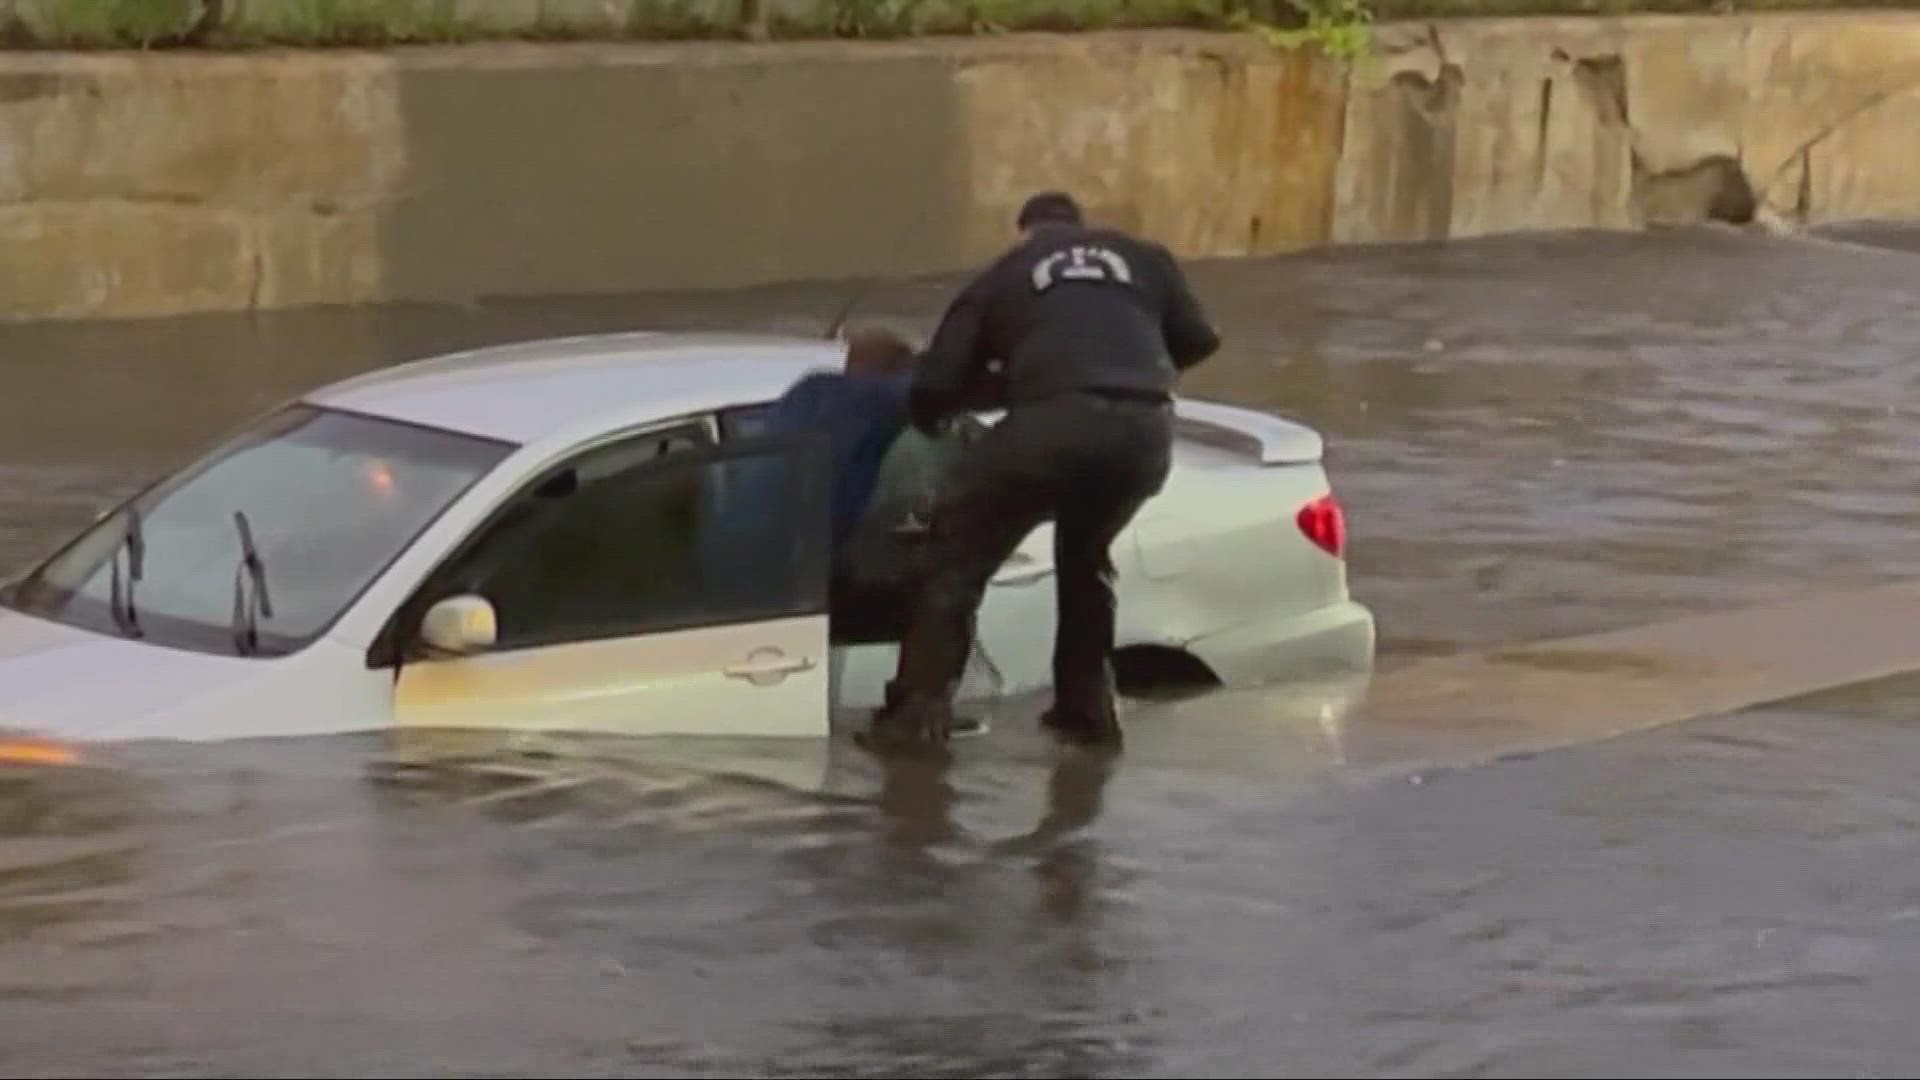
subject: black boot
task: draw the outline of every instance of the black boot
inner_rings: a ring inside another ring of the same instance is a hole
[[[1068,744],[1111,750],[1120,750],[1125,742],[1114,709],[1110,706],[1091,716],[1082,713],[1064,714],[1056,706],[1045,710],[1040,719],[1041,725],[1052,732],[1057,739]]]
[[[873,715],[868,731],[856,738],[860,745],[876,752],[911,751],[945,747],[955,726],[951,705],[946,699],[930,695],[901,692],[891,682],[886,689],[886,704]]]

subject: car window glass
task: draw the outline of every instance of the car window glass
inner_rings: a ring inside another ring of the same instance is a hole
[[[765,433],[768,419],[772,408],[770,402],[733,408],[722,414],[721,421],[724,439],[734,441],[757,437]]]
[[[22,610],[110,633],[137,634],[152,643],[234,652],[234,587],[243,552],[235,514],[245,514],[272,603],[257,627],[265,655],[290,653],[318,635],[447,507],[512,449],[508,446],[399,422],[300,405],[276,412],[108,516],[24,582],[14,603]],[[139,550],[140,581],[133,582],[134,548]],[[137,519],[139,543],[127,542]]]
[[[824,607],[826,470],[810,442],[789,443],[633,459],[622,446],[613,457],[582,463],[580,485],[520,514],[507,514],[461,562],[456,588],[477,592],[495,605],[498,621],[497,651],[803,614]],[[605,471],[604,460],[630,461],[625,469]]]

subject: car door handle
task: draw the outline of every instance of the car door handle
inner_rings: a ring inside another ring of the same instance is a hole
[[[1016,551],[1003,565],[992,579],[992,585],[1017,585],[1028,584],[1042,580],[1052,575],[1056,569],[1049,563],[1044,563],[1025,553]]]
[[[729,677],[750,679],[810,671],[816,662],[810,657],[790,657],[776,651],[771,651],[765,654],[756,654],[745,662],[724,668],[724,674]]]

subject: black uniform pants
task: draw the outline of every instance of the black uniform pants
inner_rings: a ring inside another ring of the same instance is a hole
[[[1053,655],[1055,702],[1051,722],[1062,728],[1101,731],[1114,725],[1111,662],[1116,619],[1110,546],[1143,504],[1163,487],[1170,468],[1172,405],[1161,399],[1081,393],[1015,407],[961,458],[931,515],[919,573],[920,579],[889,698],[903,706],[917,698],[949,702],[963,673],[979,607],[989,580],[1031,530],[1050,520],[1054,523],[1057,625]]]

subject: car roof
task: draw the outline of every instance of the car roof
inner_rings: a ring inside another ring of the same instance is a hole
[[[845,344],[835,340],[769,335],[668,332],[625,332],[527,341],[446,354],[387,368],[327,386],[305,396],[312,403],[523,444],[597,420],[609,428],[778,398],[801,374],[843,363]]]

